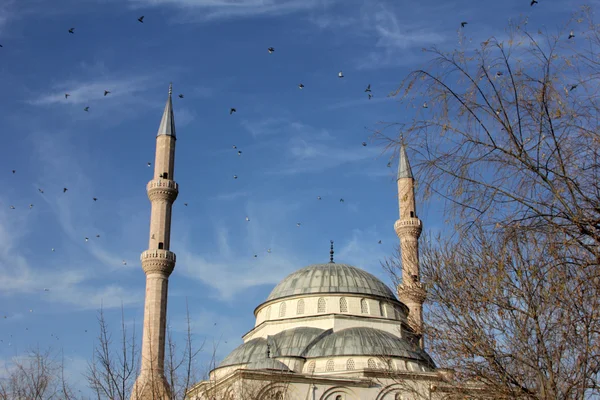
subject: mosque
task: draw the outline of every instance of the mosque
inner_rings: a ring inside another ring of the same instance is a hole
[[[422,230],[422,223],[417,214],[414,191],[414,180],[406,150],[402,145],[399,159],[398,176],[399,218],[393,226],[401,242],[402,266],[402,283],[393,290],[373,275],[357,267],[335,262],[332,242],[329,263],[309,265],[289,275],[274,288],[265,301],[254,308],[255,326],[243,336],[243,342],[209,373],[208,380],[197,383],[187,392],[186,400],[380,400],[443,399],[450,389],[451,371],[438,368],[424,349],[422,308],[426,297],[426,288],[420,281],[418,249],[418,239]],[[175,255],[169,249],[171,207],[177,196],[178,187],[174,180],[175,129],[170,92],[158,133],[154,179],[149,182],[147,188],[152,207],[150,230],[150,245],[141,258],[147,281],[141,370],[131,399],[167,398],[170,390],[164,376],[164,349],[168,277],[175,267]]]

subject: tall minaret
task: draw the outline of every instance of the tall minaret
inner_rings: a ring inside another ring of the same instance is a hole
[[[402,283],[397,287],[399,300],[409,308],[409,324],[420,337],[419,342],[422,349],[424,345],[422,335],[423,321],[423,306],[426,296],[426,291],[420,280],[419,261],[418,240],[422,230],[421,220],[417,216],[414,189],[414,179],[404,144],[403,142],[401,146],[397,180],[400,218],[395,222],[394,227],[401,244],[402,276]]]
[[[156,139],[156,150],[153,179],[147,183],[147,193],[151,203],[150,236],[148,249],[141,254],[141,263],[146,276],[146,287],[142,345],[141,370],[133,389],[131,400],[159,400],[169,399],[170,389],[164,374],[165,335],[168,287],[168,279],[175,267],[176,257],[170,250],[170,238],[172,205],[178,194],[178,186],[174,179],[174,166],[176,135],[172,103],[172,86],[169,86],[169,94]]]

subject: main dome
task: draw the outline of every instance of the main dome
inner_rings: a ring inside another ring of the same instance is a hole
[[[269,301],[294,295],[298,295],[316,293],[351,293],[371,295],[397,300],[393,293],[387,285],[371,274],[358,268],[346,264],[330,263],[325,264],[314,264],[301,269],[289,275],[278,284],[272,291],[266,300]]]

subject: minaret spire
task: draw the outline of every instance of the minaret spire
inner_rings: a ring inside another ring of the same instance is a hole
[[[142,345],[141,370],[132,391],[131,400],[170,400],[170,389],[164,374],[164,365],[168,279],[175,267],[176,257],[170,250],[171,219],[172,205],[178,194],[178,184],[174,181],[175,135],[175,128],[171,97],[172,84],[169,88],[169,94],[156,139],[156,148],[154,178],[147,183],[147,193],[151,203],[150,231],[149,248],[141,254],[142,268],[146,275],[146,288]]]
[[[420,337],[420,347],[424,346],[422,334],[423,330],[423,306],[426,296],[426,291],[420,279],[418,240],[422,231],[422,221],[417,217],[414,187],[415,182],[406,152],[406,146],[402,140],[400,151],[397,182],[399,202],[399,218],[395,223],[394,227],[401,244],[402,276],[402,283],[397,287],[399,300],[409,308],[409,323],[413,329]]]

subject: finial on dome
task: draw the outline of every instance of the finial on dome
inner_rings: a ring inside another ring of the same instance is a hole
[[[332,240],[330,240],[330,263],[334,263],[334,241]]]
[[[172,83],[171,81],[169,88],[169,93],[167,94],[172,95]]]

